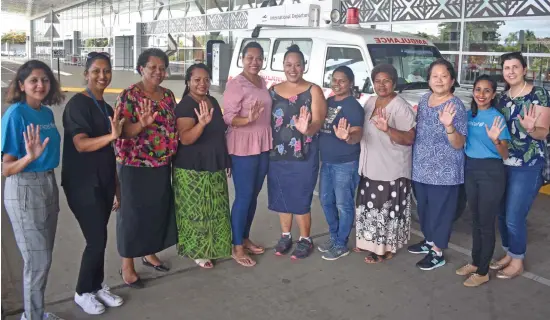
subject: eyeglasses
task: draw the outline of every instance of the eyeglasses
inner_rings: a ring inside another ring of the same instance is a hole
[[[91,52],[87,54],[87,59],[91,59],[96,57],[100,55],[106,57],[106,58],[110,58],[110,54],[106,52]]]

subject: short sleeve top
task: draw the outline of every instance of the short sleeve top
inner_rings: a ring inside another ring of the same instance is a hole
[[[204,128],[200,137],[192,145],[183,145],[180,141],[174,161],[175,167],[188,170],[216,172],[231,167],[231,161],[227,149],[225,134],[227,127],[224,121],[221,109],[216,99],[212,96],[208,96],[213,108],[213,113],[211,122]],[[193,118],[197,124],[198,120],[195,110],[199,111],[199,103],[193,99],[190,95],[186,95],[178,104],[175,111],[176,119],[183,118]]]
[[[444,125],[440,122],[438,112],[443,110],[447,103],[453,103],[456,108],[456,114],[453,120],[453,124],[457,132],[467,137],[467,112],[462,102],[458,97],[454,96],[447,101],[437,106],[429,107],[428,103],[431,92],[421,97],[418,105],[416,135],[413,147],[412,181],[433,185],[456,185],[464,183],[464,162],[465,158],[463,149],[456,149],[451,146]]]
[[[106,115],[96,105],[91,97],[78,93],[71,98],[66,104],[63,115],[64,139],[63,146],[62,179],[62,185],[72,185],[85,183],[94,186],[102,186],[114,183],[116,172],[116,165],[114,151],[112,144],[109,144],[98,150],[91,152],[78,152],[72,138],[79,134],[85,134],[90,138],[96,138],[109,134],[110,124],[107,128]],[[114,113],[112,107],[102,100],[97,100],[101,106],[105,106],[108,116],[112,117]]]
[[[307,90],[297,95],[291,97],[287,99],[276,93],[274,87],[270,88],[270,93],[273,100],[273,108],[271,122],[273,141],[274,146],[270,154],[270,159],[275,161],[280,160],[306,160],[312,142],[317,141],[318,134],[311,136],[304,135],[296,129],[293,117],[299,116],[300,110],[304,105],[311,113],[312,96],[311,91],[312,85]]]
[[[337,102],[334,97],[327,98],[327,114],[323,125],[320,130],[319,139],[319,144],[321,161],[328,163],[344,163],[358,160],[360,153],[360,144],[349,144],[335,136],[333,127],[338,125],[340,119],[345,118],[351,127],[363,127],[364,121],[364,109],[353,96],[349,96]]]
[[[412,147],[398,144],[392,141],[388,135],[377,128],[370,121],[378,117],[373,114],[377,97],[371,97],[367,102],[365,108],[364,128],[361,143],[361,152],[359,164],[359,174],[372,180],[383,181],[392,181],[402,178],[411,179],[412,161]],[[398,95],[387,104],[385,111],[388,117],[388,125],[393,128],[405,132],[409,131],[416,126],[416,116],[410,104]]]
[[[519,115],[523,116],[526,110],[532,103],[544,107],[550,107],[550,97],[549,93],[545,88],[534,86],[530,93],[522,97],[511,99],[505,91],[499,99],[498,108],[505,118],[511,137],[509,145],[509,158],[504,161],[505,165],[514,166],[533,166],[538,165],[543,166],[545,162],[544,145],[545,141],[541,140],[537,140],[531,137],[522,126],[519,121]]]
[[[158,167],[167,165],[171,162],[171,157],[176,153],[178,142],[175,121],[175,111],[176,101],[174,95],[170,89],[162,88],[163,92],[163,98],[159,101],[152,101],[153,112],[159,112],[153,124],[143,129],[136,137],[130,138],[125,138],[121,136],[115,143],[115,151],[117,162],[123,165],[139,167]],[[121,111],[120,119],[125,118],[132,123],[138,122],[136,107],[147,98],[142,90],[135,83],[133,85],[121,92],[117,99],[115,107]]]
[[[49,141],[41,156],[29,164],[22,172],[43,172],[51,170],[59,166],[60,159],[60,152],[61,137],[56,126],[52,110],[46,106],[42,106],[38,109],[34,109],[24,102],[18,102],[10,106],[6,111],[2,117],[1,138],[1,150],[2,154],[8,154],[18,159],[22,158],[26,155],[26,151],[23,132],[26,132],[27,126],[31,124],[40,127],[40,139],[42,142],[49,137]]]
[[[495,118],[500,118],[504,119],[503,115],[491,106],[488,110],[479,110],[474,118],[472,111],[468,111],[468,134],[465,147],[465,153],[468,157],[478,159],[485,159],[489,158],[498,159],[503,159],[498,152],[496,145],[492,142],[487,133],[486,127],[491,127]],[[510,135],[507,127],[506,126],[499,136],[499,140],[510,140]]]

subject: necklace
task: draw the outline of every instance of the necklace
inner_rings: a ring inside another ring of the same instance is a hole
[[[510,98],[513,100],[519,97],[519,95],[521,95],[525,88],[527,83],[526,82],[525,80],[524,83],[524,84],[520,92],[514,97],[512,95],[511,89],[510,87],[509,94]]]

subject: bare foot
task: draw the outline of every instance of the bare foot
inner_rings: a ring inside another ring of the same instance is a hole
[[[264,248],[261,246],[257,245],[254,243],[249,239],[244,239],[244,243],[243,247],[251,254],[257,255],[262,254],[265,252],[265,248]]]
[[[130,268],[123,268],[122,271],[122,276],[123,280],[127,283],[133,283],[139,279],[139,278],[135,270]]]
[[[256,265],[256,261],[250,258],[250,256],[244,252],[244,250],[243,246],[235,246],[233,251],[232,254],[232,258],[238,263],[243,266],[248,267],[252,267]]]
[[[162,261],[154,254],[152,255],[145,256],[146,261],[153,265],[156,266],[162,265]]]

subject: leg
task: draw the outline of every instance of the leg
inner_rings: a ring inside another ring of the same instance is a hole
[[[233,244],[237,246],[242,246],[244,237],[246,234],[246,229],[250,208],[254,198],[255,190],[255,181],[257,174],[259,160],[259,156],[248,156],[244,157],[238,156],[232,156],[232,172],[235,191],[235,198],[231,212],[231,218],[233,234]]]
[[[359,181],[358,168],[358,161],[341,164],[334,166],[334,186],[336,203],[340,216],[336,244],[337,247],[347,247],[349,236],[352,228],[355,215],[354,196]]]
[[[251,226],[254,218],[257,206],[257,199],[261,191],[268,171],[269,163],[269,152],[263,152],[258,156],[259,158],[256,174],[254,188],[254,192],[247,216],[247,221],[245,229],[243,238],[246,246],[250,248],[257,253],[262,253],[266,249],[259,247],[249,240]]]
[[[426,226],[428,226],[426,214],[428,210],[428,194],[427,185],[417,182],[413,181],[412,183],[414,195],[417,201],[417,211],[422,232],[426,241],[433,241],[432,236],[430,233],[430,229]]]
[[[298,226],[300,230],[300,237],[304,238],[308,238],[310,237],[311,225],[311,212],[301,215],[296,215],[296,219]]]
[[[68,204],[78,222],[86,241],[86,246],[82,256],[81,264],[76,289],[76,293],[80,295],[84,293],[92,293],[102,288],[102,284],[104,275],[104,259],[107,240],[107,225],[109,220],[111,208],[107,207],[105,198],[99,188],[87,187],[79,187],[73,186],[65,188]]]
[[[494,252],[495,244],[495,219],[499,212],[499,205],[502,201],[505,192],[506,178],[503,164],[497,165],[491,170],[485,171],[482,180],[479,181],[479,198],[484,200],[478,203],[478,232],[480,237],[478,259],[476,266],[478,267],[477,274],[484,276],[488,273],[491,260]]]
[[[472,264],[477,267],[479,263],[481,247],[479,213],[479,204],[478,199],[483,197],[479,197],[480,188],[478,187],[477,180],[478,171],[475,170],[475,168],[470,169],[467,167],[465,174],[465,187],[468,205],[469,208],[472,213],[472,218],[473,222],[472,229]]]
[[[335,181],[333,179],[333,170],[334,166],[326,163],[323,163],[321,167],[320,174],[320,203],[323,209],[329,229],[331,241],[336,241],[338,234],[338,228],[339,222],[338,209],[336,206],[335,185]]]
[[[430,186],[429,202],[430,202],[428,216],[430,231],[433,237],[434,246],[433,248],[436,252],[447,248],[451,233],[457,205],[459,188],[460,188],[459,184],[452,186]]]

